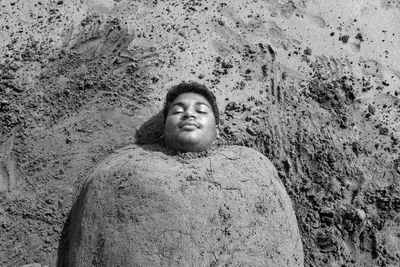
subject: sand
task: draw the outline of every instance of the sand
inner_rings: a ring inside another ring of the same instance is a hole
[[[101,162],[89,176],[82,188],[81,193],[71,212],[71,222],[68,235],[62,238],[66,249],[60,253],[58,266],[146,266],[304,266],[303,248],[297,222],[291,202],[275,168],[265,156],[255,150],[240,146],[226,146],[216,148],[207,155],[189,159],[178,155],[174,155],[156,146],[128,146]]]
[[[135,142],[158,142],[160,134],[157,114],[160,110],[168,87],[182,81],[194,80],[209,86],[216,94],[221,112],[220,143],[252,147],[268,157],[277,169],[294,206],[303,243],[306,266],[396,266],[400,263],[399,180],[400,173],[399,144],[399,74],[400,3],[396,1],[199,1],[28,1],[7,0],[0,3],[0,154],[0,266],[19,266],[32,263],[55,266],[62,236],[69,223],[69,214],[84,181],[98,164],[117,150]]]

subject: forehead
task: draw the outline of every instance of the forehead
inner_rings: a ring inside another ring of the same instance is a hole
[[[181,94],[177,97],[175,99],[172,103],[171,106],[178,103],[190,104],[199,103],[203,103],[211,107],[211,105],[207,99],[203,96],[199,94],[190,92],[188,93],[183,93]]]

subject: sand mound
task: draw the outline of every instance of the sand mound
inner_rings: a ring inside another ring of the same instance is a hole
[[[130,147],[110,157],[98,166],[85,186],[73,210],[69,239],[70,249],[64,257],[64,265],[70,266],[160,266],[303,266],[303,251],[295,215],[289,198],[279,178],[276,170],[268,159],[259,152],[245,147],[230,146],[219,148],[207,156],[194,159],[171,155],[138,147]]]

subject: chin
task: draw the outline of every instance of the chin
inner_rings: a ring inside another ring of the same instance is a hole
[[[197,152],[204,151],[210,148],[215,140],[217,136],[204,136],[194,131],[192,132],[185,132],[173,135],[165,135],[165,143],[168,148],[184,152]]]
[[[204,151],[210,148],[212,145],[214,141],[213,139],[211,142],[204,143],[198,142],[186,142],[181,145],[179,150],[183,151],[184,152],[197,152]]]
[[[183,140],[179,140],[179,142],[178,142],[175,140],[171,142],[166,142],[167,147],[168,147],[174,150],[185,152],[198,152],[207,150],[211,145],[212,143],[208,145],[209,144],[202,144],[200,143],[196,140],[190,139],[192,140],[185,139]]]

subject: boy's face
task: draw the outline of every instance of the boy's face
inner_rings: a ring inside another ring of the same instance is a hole
[[[164,128],[164,136],[166,145],[172,149],[186,152],[189,151],[203,151],[210,147],[215,140],[217,135],[216,123],[214,115],[210,104],[206,98],[196,93],[183,93],[176,98],[172,103],[169,109]]]

